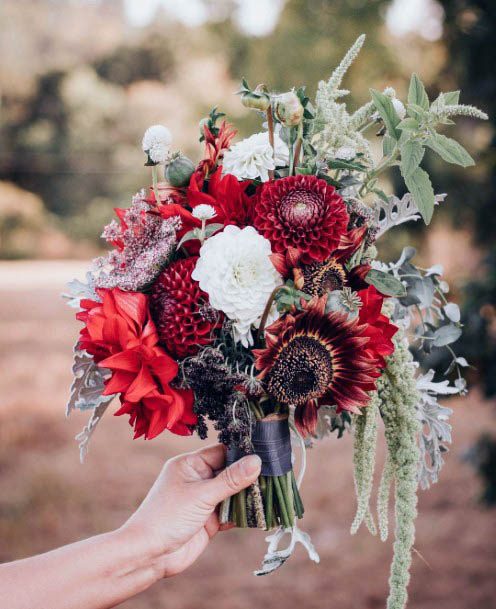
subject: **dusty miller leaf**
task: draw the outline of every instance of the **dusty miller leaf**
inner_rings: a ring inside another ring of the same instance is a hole
[[[99,404],[92,413],[88,422],[83,429],[75,438],[79,443],[80,460],[83,464],[88,451],[88,445],[91,438],[97,425],[100,421],[107,408],[108,407],[113,396],[112,395],[109,401]]]
[[[100,404],[110,402],[114,396],[103,396],[104,382],[110,373],[106,370],[98,367],[95,363],[92,357],[86,351],[80,350],[75,347],[74,354],[74,360],[72,370],[74,377],[70,392],[70,397],[66,409],[67,417],[73,409],[86,410],[97,408]]]
[[[268,548],[263,560],[260,570],[254,572],[256,576],[268,575],[283,565],[292,554],[297,543],[301,543],[307,551],[310,559],[316,563],[320,563],[320,558],[308,534],[302,531],[296,525],[289,529],[279,528],[265,539],[269,544]],[[279,550],[278,547],[287,532],[291,537],[289,545],[285,549]]]
[[[80,309],[80,301],[83,299],[88,299],[98,301],[100,300],[95,291],[95,278],[92,272],[88,271],[86,274],[86,283],[77,279],[74,279],[67,284],[68,292],[63,294],[63,297],[68,300],[67,304],[73,308]]]
[[[413,221],[417,221],[421,217],[417,206],[411,194],[407,193],[400,199],[394,195],[390,197],[388,203],[382,200],[377,200],[375,204],[375,223],[379,228],[377,235],[377,239],[384,234],[390,229],[406,222]],[[435,204],[437,205],[445,200],[446,194],[435,195]]]

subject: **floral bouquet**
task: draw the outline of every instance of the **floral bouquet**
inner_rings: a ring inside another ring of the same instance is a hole
[[[112,251],[95,261],[84,282],[72,281],[70,299],[83,326],[75,347],[74,378],[68,409],[93,410],[89,423],[78,437],[83,458],[92,432],[114,397],[121,403],[115,414],[128,416],[136,438],[152,439],[167,430],[175,434],[207,436],[209,421],[226,447],[228,463],[254,451],[263,459],[259,481],[220,506],[220,521],[272,531],[260,575],[271,572],[288,558],[297,542],[303,543],[313,561],[319,558],[307,535],[296,526],[305,513],[299,487],[305,467],[305,450],[313,440],[352,430],[357,510],[350,530],[355,533],[362,523],[385,539],[388,532],[388,501],[390,486],[394,483],[396,504],[396,538],[391,573],[389,607],[404,607],[414,533],[418,485],[425,488],[437,480],[450,439],[449,409],[438,404],[438,395],[466,392],[461,371],[468,363],[450,347],[461,335],[459,307],[447,300],[448,288],[439,265],[424,269],[414,263],[415,250],[407,246],[396,263],[379,262],[376,242],[392,227],[422,218],[427,225],[445,195],[435,195],[428,175],[420,165],[427,148],[447,162],[469,167],[474,161],[460,144],[437,131],[456,117],[488,118],[476,108],[459,103],[459,91],[442,93],[431,103],[419,77],[412,75],[406,103],[397,98],[394,89],[371,90],[371,100],[351,114],[340,100],[349,92],[340,88],[343,76],[364,43],[361,35],[328,80],[320,82],[313,104],[302,87],[280,94],[242,80],[241,104],[261,114],[264,130],[234,144],[235,131],[215,108],[199,125],[205,153],[198,165],[171,148],[171,134],[165,126],[152,126],[144,135],[143,148],[152,177],[152,187],[137,194],[128,209],[116,209],[117,217],[102,232]],[[370,505],[377,436],[381,419],[388,451],[378,490],[378,512],[375,518]],[[452,360],[444,380],[434,379],[434,371],[419,372],[417,359],[442,348]],[[382,191],[381,173],[398,166],[407,192],[401,199]],[[292,440],[302,450],[297,477],[293,469]],[[291,534],[288,547],[278,549],[285,532]]]

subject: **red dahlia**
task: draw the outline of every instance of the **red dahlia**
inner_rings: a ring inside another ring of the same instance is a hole
[[[285,253],[290,248],[298,251],[302,263],[322,262],[328,258],[333,251],[337,249],[342,238],[347,232],[349,217],[344,201],[337,193],[335,188],[315,176],[297,175],[265,183],[255,207],[256,214],[254,225],[271,242],[273,251],[277,253]]]
[[[174,356],[180,358],[196,354],[201,346],[209,344],[213,341],[214,330],[219,327],[221,320],[219,312],[212,309],[209,305],[207,294],[200,289],[198,282],[194,281],[191,276],[196,264],[198,257],[190,257],[185,259],[177,260],[167,267],[159,276],[152,289],[151,300],[151,308],[152,316],[156,324],[161,344]]]

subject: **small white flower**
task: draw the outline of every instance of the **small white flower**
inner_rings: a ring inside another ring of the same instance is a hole
[[[269,171],[274,170],[278,166],[283,166],[288,164],[289,160],[289,151],[287,146],[277,134],[274,134],[274,139],[275,155],[269,141],[268,132],[262,132],[253,135],[235,144],[228,150],[224,153],[223,170],[223,174],[232,174],[240,180],[249,179],[253,180],[259,178],[264,182],[269,180]]]
[[[172,141],[172,136],[168,128],[161,125],[153,125],[147,129],[143,137],[142,144],[143,151],[147,154],[154,163],[163,163],[168,159],[170,152],[169,147]]]
[[[341,147],[337,149],[334,155],[336,159],[344,160],[347,161],[351,160],[355,157],[357,153],[355,149],[350,146],[341,146]]]
[[[270,295],[276,286],[281,283],[281,279],[269,258],[271,251],[270,242],[262,236],[251,226],[242,229],[229,225],[221,232],[209,238],[201,247],[197,264],[192,274],[192,278],[199,282],[201,289],[209,295],[210,306],[221,311],[232,321],[235,340],[240,342],[246,347],[254,343],[250,327],[258,325]]]
[[[406,110],[404,105],[400,100],[395,97],[394,96],[391,100],[394,108],[396,112],[400,119],[404,119],[406,115]]]
[[[192,211],[192,215],[196,218],[202,221],[206,221],[212,219],[216,216],[216,212],[213,206],[206,204],[200,204],[194,207]]]

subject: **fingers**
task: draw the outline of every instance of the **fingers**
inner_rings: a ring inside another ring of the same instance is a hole
[[[205,488],[205,499],[213,506],[252,484],[259,477],[261,466],[261,459],[256,455],[250,455],[241,459],[222,471],[219,475],[206,483]]]
[[[198,455],[213,471],[221,469],[224,466],[226,453],[224,445],[220,444],[215,444],[201,449],[192,454]]]
[[[223,467],[225,460],[225,450],[222,444],[218,444],[196,451],[178,456],[171,461],[172,466],[183,482],[191,482],[208,479],[213,477],[215,471]]]

